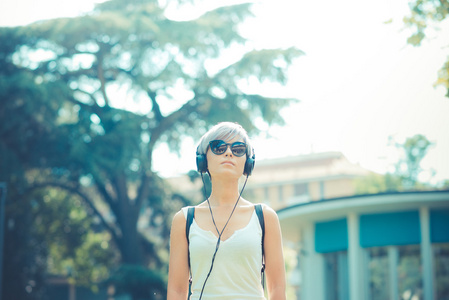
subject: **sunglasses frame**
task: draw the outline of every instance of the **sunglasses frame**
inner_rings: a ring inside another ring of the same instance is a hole
[[[243,142],[235,142],[231,144],[232,143],[227,143],[222,140],[213,140],[209,142],[209,147],[212,153],[216,155],[221,155],[225,153],[227,151],[228,147],[230,147],[232,154],[237,157],[243,157],[246,153],[247,155],[247,144]],[[219,146],[226,145],[226,150],[222,153],[217,153],[212,149],[217,148],[217,146],[213,147],[212,146],[213,142],[214,144],[216,142],[221,142],[218,144]],[[233,147],[238,145],[239,146],[243,145],[245,146],[245,150],[244,154],[240,155],[234,153]]]

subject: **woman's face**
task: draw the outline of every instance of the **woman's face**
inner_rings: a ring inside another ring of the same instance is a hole
[[[227,176],[239,179],[243,173],[246,160],[246,154],[240,157],[234,155],[231,150],[231,146],[227,146],[226,150],[223,154],[219,155],[213,153],[210,148],[207,151],[207,155],[208,169],[212,177],[215,178],[222,176]],[[244,142],[242,138],[236,136],[233,140],[224,141],[229,144],[232,144],[236,142]]]

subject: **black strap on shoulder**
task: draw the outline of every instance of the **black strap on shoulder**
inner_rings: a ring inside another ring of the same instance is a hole
[[[257,204],[256,206],[255,204],[255,210],[259,220],[260,225],[262,232],[261,247],[262,245],[262,266],[261,271],[262,283],[263,288],[264,286],[264,276],[265,264],[264,247],[265,227],[264,217],[263,212],[263,208],[261,204]]]
[[[188,207],[188,209],[186,221],[186,236],[188,244],[189,244],[189,237],[190,227],[192,223],[194,218],[195,208],[196,207]]]
[[[195,207],[193,205],[192,207],[188,207],[186,222],[186,236],[188,248],[188,263],[190,275],[189,280],[189,296],[190,294],[192,279],[190,263],[190,259],[189,242],[189,236],[190,228],[194,218],[195,211]]]

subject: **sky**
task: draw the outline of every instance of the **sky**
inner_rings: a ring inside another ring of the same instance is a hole
[[[397,150],[388,142],[392,138],[399,143],[416,134],[424,134],[433,144],[422,163],[422,180],[436,183],[449,178],[449,99],[444,96],[446,91],[442,86],[434,87],[438,72],[449,55],[449,19],[439,24],[437,29],[428,30],[428,37],[420,47],[413,47],[405,42],[411,31],[405,28],[402,20],[409,12],[407,1],[327,0],[317,1],[295,0],[261,0],[254,3],[255,17],[248,20],[242,28],[242,32],[256,48],[284,48],[294,46],[305,52],[289,68],[289,81],[286,86],[264,85],[264,93],[272,96],[291,97],[299,99],[298,103],[280,112],[286,122],[285,126],[262,127],[267,132],[252,138],[257,160],[330,151],[341,151],[350,161],[370,170],[381,173],[389,172],[398,157]],[[62,17],[70,17],[92,10],[95,0],[20,0],[10,1],[2,0],[0,4],[0,26],[16,26],[29,24],[38,20]],[[197,142],[187,138],[182,145],[181,157],[169,152],[163,144],[154,154],[154,168],[163,176],[174,176],[195,168],[195,151]]]

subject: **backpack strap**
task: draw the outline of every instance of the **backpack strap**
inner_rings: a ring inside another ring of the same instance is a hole
[[[262,266],[261,271],[262,285],[264,288],[264,278],[265,262],[264,247],[265,227],[264,217],[263,212],[263,208],[261,204],[257,204],[256,206],[255,204],[255,210],[258,217],[260,226],[262,231],[262,237],[261,241],[262,251]]]
[[[190,227],[192,223],[194,218],[195,208],[195,207],[191,206],[193,207],[188,207],[188,209],[186,221],[186,235],[188,246],[189,244],[189,237]]]
[[[190,275],[189,278],[189,295],[190,295],[192,279],[192,276],[190,264],[190,260],[189,241],[189,236],[190,228],[194,218],[195,211],[195,207],[193,205],[192,207],[188,207],[186,222],[186,236],[188,247],[188,263]]]

